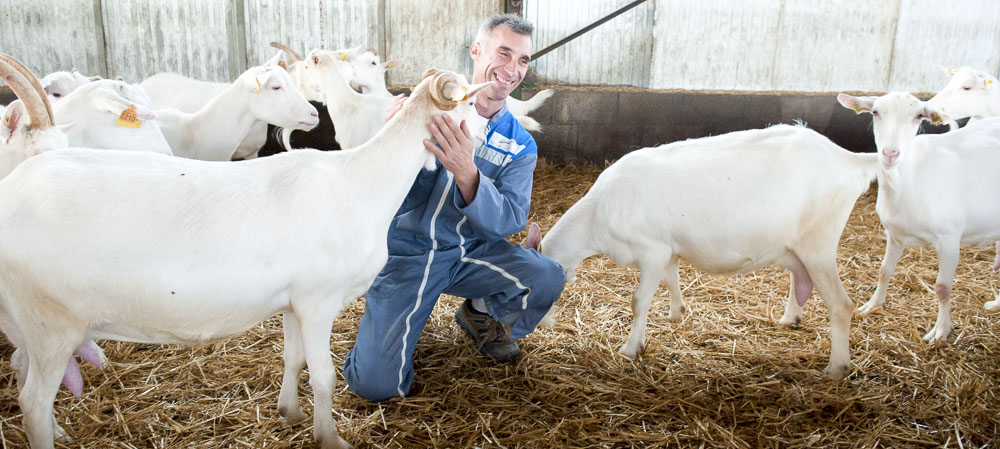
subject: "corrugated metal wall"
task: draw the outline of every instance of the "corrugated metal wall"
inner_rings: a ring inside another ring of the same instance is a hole
[[[167,0],[145,1],[123,0],[102,0],[101,4],[108,58],[108,75],[121,76],[127,80],[138,80],[162,71],[172,71],[199,79],[218,81],[235,79],[245,68],[242,62],[245,58],[239,16],[238,3],[227,0]]]
[[[937,67],[968,65],[998,74],[1000,65],[1000,0],[852,0],[841,2],[817,2],[810,0],[650,0],[533,63],[533,79],[542,84],[628,86],[657,89],[808,92],[905,90],[932,93],[947,80]],[[174,71],[203,80],[226,81],[233,79],[246,67],[259,64],[274,54],[268,43],[277,39],[303,54],[307,48],[343,48],[361,45],[376,48],[384,58],[406,58],[403,67],[390,71],[390,84],[413,85],[428,66],[471,72],[468,46],[474,38],[479,19],[503,10],[503,0],[404,0],[2,0],[0,6],[0,51],[16,56],[39,74],[76,67],[86,74],[120,75],[133,82],[161,71]],[[624,5],[632,0],[523,0],[524,15],[536,23],[535,49],[541,49]]]
[[[99,0],[62,0],[54,1],[2,0],[0,4],[0,51],[16,57],[39,76],[54,70],[68,70],[74,67],[87,74],[103,73],[106,69]]]
[[[858,91],[881,92],[896,90],[935,92],[948,80],[937,67],[967,65],[998,74],[1000,65],[1000,0],[937,1],[933,0],[856,0],[820,3],[812,0],[649,0],[536,61],[534,73],[539,84],[625,85],[656,89],[806,92]],[[539,50],[625,5],[632,0],[525,0],[525,15],[539,27],[534,44]]]
[[[291,0],[246,0],[246,45],[250,65],[258,65],[276,54],[269,42],[277,41],[290,47],[304,57],[309,48],[343,49],[359,46],[380,50],[379,28],[381,24],[378,1],[340,0],[313,1]]]

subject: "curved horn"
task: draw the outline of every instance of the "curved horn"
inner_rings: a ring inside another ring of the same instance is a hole
[[[38,129],[43,129],[53,125],[54,121],[50,105],[42,87],[35,76],[15,58],[5,54],[0,54],[0,74],[19,98],[24,104],[33,128]]]
[[[432,75],[430,96],[432,101],[437,108],[444,111],[449,111],[456,108],[459,102],[451,98],[454,95],[449,95],[449,90],[459,89],[457,76],[453,73],[449,72],[437,72]]]
[[[270,45],[275,48],[279,49],[288,53],[291,57],[293,62],[303,61],[303,58],[299,54],[285,45],[277,42],[271,42]]]

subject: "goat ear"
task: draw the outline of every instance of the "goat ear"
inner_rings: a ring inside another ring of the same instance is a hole
[[[474,96],[480,92],[484,89],[493,85],[493,82],[488,82],[472,85],[466,86],[466,98]]]
[[[19,100],[15,100],[6,106],[2,118],[2,127],[0,127],[0,141],[9,142],[9,140],[25,116],[24,104]]]
[[[403,65],[403,59],[393,59],[383,63],[385,69],[390,69],[399,67]]]
[[[264,66],[280,66],[281,60],[281,55],[283,51],[279,50],[269,59],[262,64]]]
[[[541,242],[541,233],[539,225],[536,223],[532,223],[529,227],[527,237],[524,243],[526,249],[535,249],[539,251],[541,250],[540,246]]]
[[[951,118],[936,108],[932,106],[925,105],[925,109],[924,113],[925,119],[936,125],[940,125],[946,122],[950,122],[953,120]]]
[[[949,76],[953,76],[960,71],[960,68],[956,68],[950,69],[944,68],[945,73]]]
[[[94,89],[91,101],[94,108],[100,111],[111,113],[117,116],[119,115],[130,106],[131,102],[120,95],[108,89]]]
[[[841,93],[837,97],[838,102],[845,108],[854,110],[858,114],[865,112],[871,113],[875,97],[856,97]]]

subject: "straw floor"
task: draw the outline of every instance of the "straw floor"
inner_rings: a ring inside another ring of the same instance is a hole
[[[732,278],[708,276],[682,264],[682,285],[689,309],[681,323],[667,323],[668,293],[661,287],[651,309],[646,349],[638,361],[626,360],[615,352],[625,341],[631,320],[630,299],[638,280],[637,270],[617,266],[601,255],[584,261],[575,284],[568,286],[557,304],[559,323],[554,329],[541,329],[520,342],[527,355],[514,365],[497,365],[476,354],[451,317],[459,298],[442,297],[417,347],[415,384],[410,397],[371,404],[348,392],[339,373],[333,412],[343,437],[359,448],[445,447],[449,448],[648,447],[822,448],[997,447],[1000,443],[1000,400],[996,394],[1000,371],[1000,315],[982,309],[1000,288],[998,276],[990,270],[994,252],[988,248],[964,248],[952,298],[955,332],[946,344],[926,345],[920,338],[935,320],[937,303],[929,289],[936,277],[936,256],[931,249],[907,249],[889,289],[888,308],[853,320],[851,336],[853,370],[843,382],[833,382],[822,375],[829,353],[828,312],[816,294],[806,305],[802,325],[790,328],[778,326],[788,288],[788,274],[774,268]],[[103,370],[84,366],[84,396],[78,400],[61,388],[55,403],[56,417],[75,439],[70,448],[313,448],[311,421],[288,426],[278,419],[276,401],[282,368],[280,319],[271,319],[232,341],[194,349],[104,342],[110,362]],[[841,241],[839,266],[848,294],[860,306],[873,292],[885,241],[874,208],[875,188],[860,198]],[[587,190],[601,169],[591,167],[556,167],[541,165],[537,171],[532,219],[547,229]],[[0,338],[0,443],[7,448],[27,447],[9,357],[13,348]],[[334,325],[331,351],[339,370],[353,341],[364,300],[351,306]],[[312,416],[311,392],[302,374],[303,411]]]

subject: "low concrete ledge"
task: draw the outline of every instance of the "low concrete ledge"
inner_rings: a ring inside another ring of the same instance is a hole
[[[647,91],[629,88],[576,88],[556,87],[556,92],[544,105],[530,114],[543,126],[542,131],[534,134],[541,155],[553,163],[602,163],[614,160],[633,150],[691,138],[722,134],[734,131],[759,128],[781,123],[790,124],[798,120],[850,151],[861,152],[875,152],[870,116],[857,114],[839,105],[834,94],[742,93],[722,93]],[[522,90],[522,98],[528,99],[545,86]],[[944,132],[947,127],[925,126],[925,132]]]

